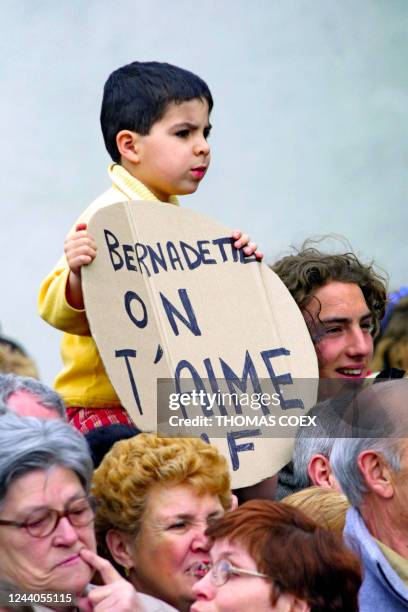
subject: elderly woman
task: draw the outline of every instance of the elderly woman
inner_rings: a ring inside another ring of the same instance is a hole
[[[11,585],[9,599],[1,604],[23,603],[13,595],[16,587],[27,593],[24,603],[47,605],[38,609],[53,609],[72,604],[71,609],[77,606],[82,610],[132,612],[145,610],[144,602],[129,583],[121,577],[109,562],[97,556],[94,532],[94,507],[89,495],[92,464],[85,439],[70,426],[58,420],[41,420],[10,413],[0,417],[0,578]],[[96,569],[103,583],[96,588],[89,584]]]
[[[200,566],[191,569],[199,575],[205,575],[192,587],[197,599],[190,612],[246,612],[251,609],[260,612],[353,612],[358,610],[357,596],[361,581],[359,562],[352,552],[345,547],[339,537],[318,527],[314,522],[297,509],[277,502],[258,500],[245,503],[238,509],[228,513],[206,530],[213,544],[210,554],[210,564],[207,568]]]
[[[232,504],[229,474],[226,461],[216,448],[198,439],[164,439],[152,434],[141,434],[133,438],[117,442],[95,472],[93,493],[99,502],[95,524],[98,542],[113,559],[125,572],[137,590],[160,598],[183,612],[188,611],[193,600],[192,587],[197,578],[190,570],[198,562],[207,563],[209,559],[209,542],[205,532],[209,524],[222,515]]]

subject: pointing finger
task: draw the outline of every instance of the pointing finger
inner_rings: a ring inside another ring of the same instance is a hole
[[[99,572],[105,584],[109,584],[114,582],[118,580],[122,580],[122,577],[112,565],[109,561],[99,556],[95,553],[87,549],[83,548],[80,550],[80,554],[84,561],[92,567]]]

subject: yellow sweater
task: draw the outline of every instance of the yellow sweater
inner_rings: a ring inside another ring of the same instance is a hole
[[[85,310],[74,309],[66,302],[66,286],[69,270],[65,256],[63,256],[41,285],[38,302],[39,312],[42,318],[50,324],[64,332],[61,344],[61,354],[64,366],[55,381],[55,389],[61,395],[68,406],[94,407],[99,408],[120,406],[120,401],[108,378],[96,345],[91,336]],[[136,200],[158,201],[156,197],[139,181],[118,164],[112,164],[108,171],[113,183],[112,187],[93,202],[76,221],[73,228],[80,222],[87,223],[94,212],[102,207],[115,203]],[[169,203],[178,204],[177,197],[172,197]]]

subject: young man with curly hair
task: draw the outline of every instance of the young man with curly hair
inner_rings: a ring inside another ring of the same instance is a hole
[[[380,322],[384,314],[386,302],[386,279],[373,269],[373,264],[364,264],[351,252],[340,254],[327,254],[312,246],[309,240],[297,253],[284,257],[271,266],[287,287],[303,314],[317,353],[320,378],[341,378],[354,379],[363,378],[369,375],[369,366],[373,352],[373,339],[379,329]]]

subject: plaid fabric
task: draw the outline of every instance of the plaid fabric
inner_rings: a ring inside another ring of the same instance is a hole
[[[82,433],[85,434],[96,428],[114,424],[121,424],[135,426],[126,411],[123,407],[105,408],[87,408],[72,406],[67,407],[67,421]]]

